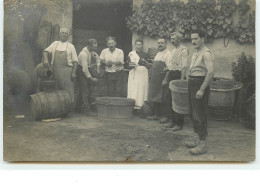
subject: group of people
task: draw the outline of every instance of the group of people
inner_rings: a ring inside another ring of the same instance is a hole
[[[57,82],[58,88],[66,90],[70,93],[72,102],[74,102],[74,82],[77,77],[80,85],[80,94],[77,102],[86,112],[90,111],[88,86],[90,81],[97,83],[98,79],[92,76],[89,70],[90,64],[94,60],[98,70],[100,65],[105,65],[106,77],[106,83],[108,90],[108,96],[114,97],[118,97],[122,96],[124,68],[128,63],[127,68],[129,68],[127,98],[135,99],[135,105],[134,109],[140,110],[146,101],[152,105],[153,114],[145,117],[150,120],[157,120],[161,123],[167,123],[171,118],[171,122],[165,126],[170,128],[174,131],[178,131],[182,129],[184,122],[184,115],[174,111],[172,108],[172,101],[171,92],[169,88],[169,83],[173,80],[185,79],[188,80],[188,86],[190,118],[193,124],[194,131],[199,138],[185,143],[186,146],[191,148],[190,153],[196,155],[206,153],[207,149],[206,141],[208,136],[207,129],[207,107],[210,88],[209,86],[214,73],[212,52],[204,44],[205,34],[203,30],[194,30],[191,34],[191,41],[196,51],[192,56],[190,66],[188,60],[190,54],[188,49],[182,45],[182,34],[178,32],[173,32],[170,39],[174,48],[171,52],[167,48],[167,40],[163,38],[158,39],[157,43],[158,47],[158,52],[154,58],[150,59],[149,55],[143,51],[143,41],[139,39],[135,41],[135,49],[129,53],[126,61],[124,61],[124,54],[122,50],[116,47],[116,41],[114,37],[107,37],[107,48],[103,49],[99,56],[96,52],[98,42],[94,39],[89,39],[86,46],[82,50],[78,56],[73,45],[68,42],[69,30],[63,27],[60,31],[60,41],[56,41],[43,51],[43,61],[45,65],[52,65],[53,67],[54,78]],[[52,54],[51,63],[49,64],[48,57],[48,53]]]

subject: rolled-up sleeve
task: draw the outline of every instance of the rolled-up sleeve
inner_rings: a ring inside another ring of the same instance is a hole
[[[75,47],[72,45],[71,50],[71,58],[72,62],[78,62],[78,59]]]
[[[54,41],[50,46],[45,49],[44,52],[52,53],[54,48]]]
[[[124,63],[124,54],[122,50],[119,50],[118,55],[118,59],[123,65]]]
[[[167,51],[165,54],[165,58],[163,59],[166,65],[166,68],[169,69],[171,65],[171,61],[172,55],[170,51]]]
[[[100,53],[100,58],[101,60],[105,60],[105,50],[102,50],[101,55]]]
[[[89,77],[90,79],[91,75],[88,68],[90,60],[89,62],[89,58],[90,58],[87,53],[81,53],[79,57],[81,61],[82,66],[82,70],[85,74],[88,79]]]

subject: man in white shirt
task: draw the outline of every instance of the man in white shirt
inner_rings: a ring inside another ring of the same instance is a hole
[[[67,90],[71,97],[71,101],[73,105],[74,103],[74,82],[76,77],[76,73],[78,60],[77,54],[75,48],[72,44],[68,42],[69,32],[70,31],[66,28],[61,28],[60,31],[60,41],[54,41],[49,47],[44,50],[43,55],[43,63],[48,66],[49,64],[48,58],[48,54],[51,54],[52,58],[51,59],[51,68],[53,68],[53,73],[55,81],[56,80],[58,88],[62,90]]]
[[[93,78],[90,73],[89,70],[90,65],[91,67],[91,58],[95,58],[96,63],[99,63],[100,61],[98,56],[95,52],[97,48],[97,43],[96,39],[89,39],[87,42],[87,46],[83,48],[79,55],[78,56],[78,63],[77,74],[79,85],[79,93],[76,106],[77,106],[77,111],[82,111],[85,113],[91,113],[90,108],[90,104],[89,99],[90,99],[89,95],[90,89],[90,80],[97,83],[98,79],[97,78]]]
[[[171,33],[171,42],[174,47],[172,51],[172,55],[171,59],[170,64],[168,67],[166,76],[163,82],[163,84],[165,91],[165,95],[166,97],[164,102],[163,103],[164,111],[167,114],[171,113],[172,121],[169,125],[166,126],[169,128],[174,128],[171,130],[175,131],[179,131],[183,128],[184,120],[184,114],[181,114],[181,112],[174,112],[179,110],[174,106],[172,106],[172,100],[171,91],[169,88],[169,83],[173,80],[177,80],[181,79],[182,81],[186,77],[187,63],[189,52],[187,48],[183,46],[181,41],[182,39],[182,34],[178,32],[175,32]],[[166,122],[168,121],[168,117],[164,117],[161,121],[162,122]]]
[[[112,97],[120,97],[122,96],[123,86],[123,76],[124,74],[122,70],[123,69],[124,59],[124,54],[122,50],[117,48],[116,47],[116,41],[114,37],[109,37],[105,40],[107,40],[107,44],[108,48],[102,50],[101,54],[100,55],[101,62],[105,63],[106,67],[106,74],[108,90],[108,95]]]

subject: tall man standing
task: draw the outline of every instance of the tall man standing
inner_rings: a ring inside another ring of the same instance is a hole
[[[150,78],[148,96],[148,102],[152,103],[154,115],[146,117],[148,118],[146,119],[153,120],[159,120],[161,117],[163,113],[164,115],[162,108],[163,96],[162,83],[165,77],[168,64],[170,61],[171,56],[171,52],[165,48],[167,48],[167,43],[165,39],[161,38],[157,41],[159,51],[156,55],[154,59],[154,62],[150,70]]]
[[[171,128],[173,127],[173,131],[177,131],[182,129],[184,122],[184,115],[178,113],[173,110],[172,109],[172,101],[171,92],[169,88],[169,82],[173,80],[183,79],[186,77],[187,63],[189,53],[187,48],[183,46],[181,42],[182,38],[182,34],[178,32],[175,32],[171,34],[171,42],[174,47],[175,47],[172,52],[172,55],[171,60],[169,64],[167,73],[164,80],[162,84],[164,88],[166,95],[166,97],[163,102],[164,112],[169,113],[167,114],[172,114],[172,122],[166,127]],[[163,122],[167,122],[169,118],[165,117],[164,117],[159,121]]]
[[[52,68],[53,66],[53,71],[54,79],[56,80],[58,88],[62,90],[66,90],[69,92],[71,99],[73,105],[74,103],[74,82],[76,77],[77,65],[78,61],[77,54],[75,48],[72,44],[68,42],[69,32],[70,31],[66,28],[61,28],[60,31],[59,35],[60,37],[60,41],[54,41],[49,47],[44,50],[43,55],[43,62],[45,65],[49,65],[48,58],[48,53],[52,54],[51,63]]]
[[[105,40],[107,40],[107,44],[108,48],[102,50],[101,55],[100,53],[101,62],[105,63],[106,67],[106,74],[108,90],[108,95],[112,97],[121,97],[123,92],[123,78],[124,72],[122,71],[124,62],[124,54],[122,50],[117,48],[116,47],[116,39],[113,37],[109,37]]]
[[[207,111],[208,101],[210,90],[210,83],[213,77],[214,73],[213,59],[214,59],[212,52],[206,47],[204,42],[205,34],[203,30],[197,30],[192,32],[191,37],[192,43],[194,47],[197,51],[193,54],[191,64],[189,69],[188,88],[189,98],[190,118],[193,125],[194,131],[199,137],[197,140],[189,141],[185,143],[186,146],[191,148],[190,153],[194,155],[198,155],[206,153],[207,149],[206,140],[208,136],[207,127]]]

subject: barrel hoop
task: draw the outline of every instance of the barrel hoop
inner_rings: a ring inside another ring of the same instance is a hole
[[[39,95],[43,93],[38,93],[37,95],[36,93],[39,104],[40,111],[39,112],[39,117],[41,118],[43,114],[44,110],[43,111],[44,108],[42,106],[42,101],[40,97],[42,97]]]
[[[50,114],[49,100],[48,95],[47,97],[47,93],[44,93],[44,94],[46,101],[46,112],[47,114],[45,115],[49,116]]]
[[[58,97],[58,99],[61,103],[62,104],[61,113],[64,113],[66,109],[65,99],[66,99],[61,92],[61,91],[58,91],[56,94]],[[66,91],[62,91],[63,92],[68,92]]]
[[[60,98],[59,93],[59,91],[56,91],[56,93],[53,92],[55,95],[58,101],[58,103],[62,104],[60,112],[58,112],[59,114],[62,113],[64,106],[63,102]]]

